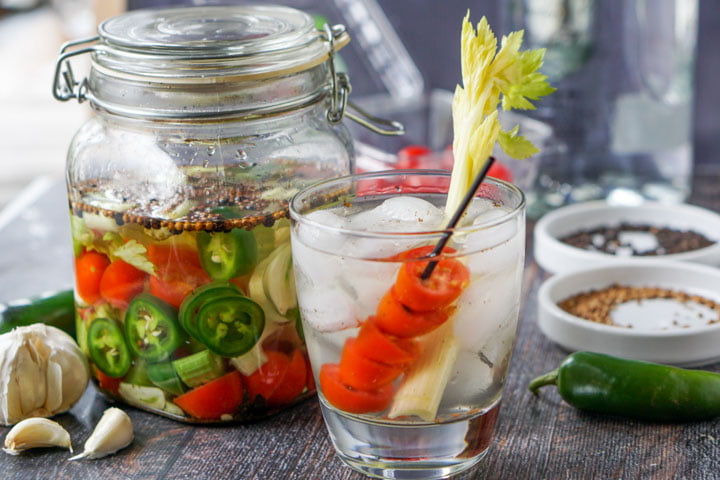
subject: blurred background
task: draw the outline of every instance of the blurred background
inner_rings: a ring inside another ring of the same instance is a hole
[[[713,0],[637,0],[616,1],[588,0],[387,0],[383,2],[355,0],[286,0],[277,2],[322,14],[332,23],[347,23],[355,49],[342,52],[349,65],[355,96],[382,115],[396,115],[411,123],[414,117],[403,118],[403,109],[413,113],[421,102],[424,115],[441,114],[432,127],[380,147],[391,152],[404,144],[422,142],[440,149],[449,137],[447,111],[450,94],[460,80],[459,31],[462,18],[470,8],[474,22],[484,14],[498,34],[519,28],[528,29],[526,46],[545,46],[554,52],[550,75],[554,84],[567,93],[557,99],[551,108],[564,108],[564,104],[580,105],[588,95],[596,100],[587,103],[587,110],[565,111],[566,124],[577,125],[591,111],[602,111],[608,88],[618,70],[604,66],[601,75],[590,69],[580,73],[582,65],[614,52],[606,46],[619,43],[650,42],[655,50],[648,67],[657,71],[667,67],[656,59],[674,59],[670,69],[680,68],[681,74],[672,73],[667,102],[681,104],[681,109],[660,110],[639,100],[632,104],[643,113],[630,117],[651,120],[668,114],[667,136],[686,135],[690,146],[681,150],[694,158],[695,169],[720,168],[720,114],[720,90],[715,87],[720,71],[720,11]],[[61,179],[63,175],[66,149],[75,130],[91,112],[87,105],[55,102],[51,93],[51,80],[60,45],[67,40],[93,36],[99,21],[128,9],[179,4],[234,3],[205,0],[186,1],[152,0],[0,0],[0,139],[2,146],[0,185],[0,209],[37,178]],[[629,2],[641,10],[653,33],[662,22],[671,22],[670,39],[659,35],[638,39],[617,34],[627,28],[626,13],[619,6]],[[372,101],[375,93],[392,96],[397,101],[388,112],[386,101]],[[669,17],[657,6],[671,2],[675,9]],[[80,58],[74,66],[81,77],[88,65]],[[535,112],[534,116],[556,115],[558,110]],[[381,40],[382,50],[372,41],[374,34]],[[591,122],[587,122],[593,137],[598,136]],[[676,102],[675,97],[686,99],[687,105]],[[625,61],[643,63],[643,58]],[[687,122],[673,121],[687,116]],[[682,5],[695,5],[689,11]]]

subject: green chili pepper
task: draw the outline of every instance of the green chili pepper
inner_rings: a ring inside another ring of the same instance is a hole
[[[199,232],[197,242],[201,263],[206,272],[215,280],[226,280],[250,272],[257,262],[258,256],[258,247],[252,232],[242,229],[234,229],[229,232],[217,232],[213,233]]]
[[[140,294],[131,301],[128,307],[125,318],[125,329],[130,349],[134,354],[149,361],[159,361],[167,359],[175,349],[184,343],[185,337],[177,321],[177,314],[174,308],[165,302],[149,294]]]
[[[91,359],[100,370],[107,375],[114,378],[119,378],[124,376],[130,368],[131,364],[131,359],[129,350],[120,327],[116,322],[107,318],[99,317],[93,319],[88,330],[88,338],[87,342]]]
[[[150,381],[158,387],[174,395],[181,395],[184,391],[183,385],[172,363],[168,361],[149,365],[147,371]]]
[[[197,315],[197,324],[199,335],[199,340],[207,346],[212,352],[225,357],[234,357],[242,355],[251,349],[261,336],[265,323],[264,312],[258,304],[249,298],[235,295],[235,296],[214,298],[203,304]]]
[[[191,337],[198,338],[199,334],[197,328],[197,315],[201,307],[208,301],[215,298],[235,295],[242,296],[242,294],[235,285],[228,282],[215,282],[199,287],[184,299],[180,307],[178,315],[180,323],[185,330]]]
[[[16,327],[25,326],[36,323],[42,323],[56,327],[75,337],[75,314],[73,290],[64,290],[39,297],[23,300],[15,301],[8,304],[0,304],[0,334],[6,333]]]
[[[556,385],[560,395],[567,403],[581,410],[627,417],[646,421],[667,422],[700,421],[720,417],[720,374],[698,370],[692,370],[646,362],[624,359],[592,352],[577,352],[568,356],[557,369],[530,381],[529,390],[536,394],[538,389],[546,385]]]

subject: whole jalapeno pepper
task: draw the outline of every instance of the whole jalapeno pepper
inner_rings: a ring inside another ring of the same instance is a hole
[[[132,353],[149,361],[154,362],[167,359],[178,347],[184,343],[185,336],[177,321],[177,312],[171,305],[149,294],[144,293],[137,296],[130,302],[125,317],[125,329],[129,347]]]
[[[703,421],[720,416],[720,374],[707,371],[685,369],[653,363],[624,359],[594,352],[576,352],[565,358],[558,368],[531,381],[529,385],[530,391],[537,394],[538,389],[546,385],[557,385],[559,395],[569,404],[581,410],[614,415],[647,421],[666,422]]]
[[[36,323],[42,323],[56,327],[75,337],[75,311],[73,290],[64,290],[39,297],[16,301],[6,304],[0,304],[0,334],[6,333],[19,326],[25,326]]]
[[[250,272],[257,262],[258,256],[258,247],[253,234],[249,231],[242,229],[234,229],[229,232],[217,232],[213,233],[199,232],[197,242],[201,263],[205,271],[215,280],[226,280]]]
[[[92,320],[88,329],[87,343],[90,356],[97,367],[105,374],[113,378],[119,378],[124,376],[130,368],[131,364],[131,356],[122,331],[120,327],[114,320],[102,317],[99,317]]]

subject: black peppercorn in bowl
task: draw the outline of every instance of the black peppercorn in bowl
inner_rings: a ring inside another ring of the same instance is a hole
[[[649,263],[639,259],[630,259],[603,267],[595,267],[557,274],[545,281],[538,291],[538,324],[545,336],[565,350],[573,351],[587,350],[632,359],[689,367],[704,365],[720,361],[720,269],[700,264],[659,260]]]
[[[610,265],[632,259],[646,263],[667,260],[698,263],[720,267],[720,215],[704,208],[685,204],[669,205],[651,202],[636,206],[611,205],[603,201],[594,201],[563,207],[545,215],[538,222],[534,230],[534,256],[540,266],[549,273],[562,273],[590,267]]]

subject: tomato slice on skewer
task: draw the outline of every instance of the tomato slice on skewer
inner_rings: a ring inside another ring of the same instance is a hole
[[[418,347],[415,341],[410,339],[396,337],[385,333],[379,328],[375,317],[370,317],[363,323],[355,343],[355,347],[360,355],[374,361],[390,365],[405,366],[409,364],[414,360],[418,353]]]
[[[343,411],[350,413],[367,413],[383,411],[388,407],[392,399],[394,391],[392,384],[388,384],[375,390],[366,391],[356,390],[344,384],[340,379],[339,366],[335,364],[326,364],[321,367],[319,377],[319,381],[322,393],[328,402],[335,407]]]
[[[444,308],[457,299],[470,281],[470,273],[466,266],[454,259],[448,258],[439,258],[436,265],[429,278],[423,280],[422,276],[429,262],[428,260],[418,261],[408,261],[401,266],[394,286],[392,290],[395,297],[401,304],[416,312],[428,312]]]
[[[356,341],[353,337],[346,341],[343,349],[339,366],[340,380],[346,385],[358,390],[375,390],[392,382],[404,371],[401,367],[379,363],[364,356],[360,353],[356,347]]]
[[[449,309],[440,309],[432,311],[420,312],[415,312],[408,308],[399,301],[394,293],[394,289],[384,295],[378,306],[376,317],[376,322],[381,331],[402,338],[411,338],[429,333],[447,320],[449,316]]]

